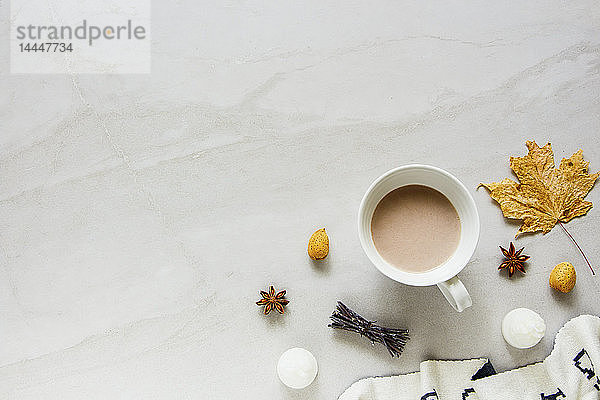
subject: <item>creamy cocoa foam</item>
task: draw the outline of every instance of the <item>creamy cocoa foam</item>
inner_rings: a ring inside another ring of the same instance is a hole
[[[372,218],[371,231],[374,244],[381,257],[390,264],[404,271],[415,273],[421,273],[432,269],[444,263],[455,251],[459,243],[461,230],[459,217],[457,211],[451,203],[443,194],[436,190],[422,185],[409,185],[395,189],[382,198],[376,207]]]

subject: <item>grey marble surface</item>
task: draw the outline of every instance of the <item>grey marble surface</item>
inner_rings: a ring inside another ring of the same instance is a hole
[[[551,141],[558,159],[582,148],[593,172],[600,169],[600,3],[593,1],[551,2],[302,2],[233,1],[203,2],[182,0],[152,4],[152,75],[9,75],[7,48],[0,51],[0,399],[334,399],[353,382],[363,377],[415,371],[422,360],[489,356],[499,371],[541,360],[551,351],[554,334],[568,319],[583,313],[600,314],[600,282],[591,276],[578,252],[560,229],[516,240],[532,256],[527,275],[509,279],[495,270],[501,258],[497,245],[508,245],[519,225],[506,221],[484,190],[476,190],[477,184],[510,176],[508,157],[525,154],[525,140]],[[388,169],[414,161],[446,168],[471,188],[481,216],[482,234],[475,256],[460,276],[472,294],[474,306],[461,314],[453,312],[435,287],[415,288],[391,282],[370,265],[359,244],[356,229],[357,205],[371,181]],[[390,359],[382,347],[371,347],[363,338],[326,328],[337,299],[383,324],[411,328],[412,339],[400,359]],[[547,321],[547,336],[532,350],[511,350],[499,334],[502,315],[518,306],[537,310]],[[310,349],[321,366],[315,383],[303,391],[286,389],[275,376],[276,360],[285,349],[296,346]],[[587,215],[567,225],[600,273],[597,231],[600,221],[600,191],[597,187],[587,197],[597,205]],[[258,291],[272,284],[287,291],[290,302],[286,315],[263,316],[255,303]],[[571,260],[578,270],[577,288],[570,295],[555,294],[546,282],[552,265]],[[306,242],[313,230],[325,226],[331,238],[331,254],[324,263],[312,263],[306,255]],[[7,3],[0,3],[3,20],[8,14]]]

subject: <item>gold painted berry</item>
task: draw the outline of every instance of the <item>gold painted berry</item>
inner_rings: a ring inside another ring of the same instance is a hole
[[[313,233],[309,240],[308,247],[308,254],[311,259],[316,260],[320,260],[326,258],[329,252],[329,239],[326,233],[325,228],[322,228]]]
[[[570,292],[574,288],[576,281],[576,273],[575,269],[571,263],[566,262],[562,262],[554,267],[550,274],[549,283],[552,288],[561,292],[566,293]]]

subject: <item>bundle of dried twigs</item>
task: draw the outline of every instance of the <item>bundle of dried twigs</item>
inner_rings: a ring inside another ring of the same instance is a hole
[[[409,338],[408,329],[394,329],[382,327],[375,324],[376,321],[369,321],[357,314],[342,303],[338,301],[336,309],[330,318],[333,322],[327,326],[332,328],[345,330],[357,333],[365,337],[371,341],[373,345],[377,342],[385,345],[392,357],[399,357],[403,350],[405,345]]]

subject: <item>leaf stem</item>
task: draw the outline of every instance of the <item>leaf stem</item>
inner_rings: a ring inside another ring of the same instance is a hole
[[[592,275],[596,275],[588,259],[585,254],[572,235],[571,235],[560,221],[558,221],[558,223],[573,242],[576,246],[584,258],[587,264],[591,271]]]

